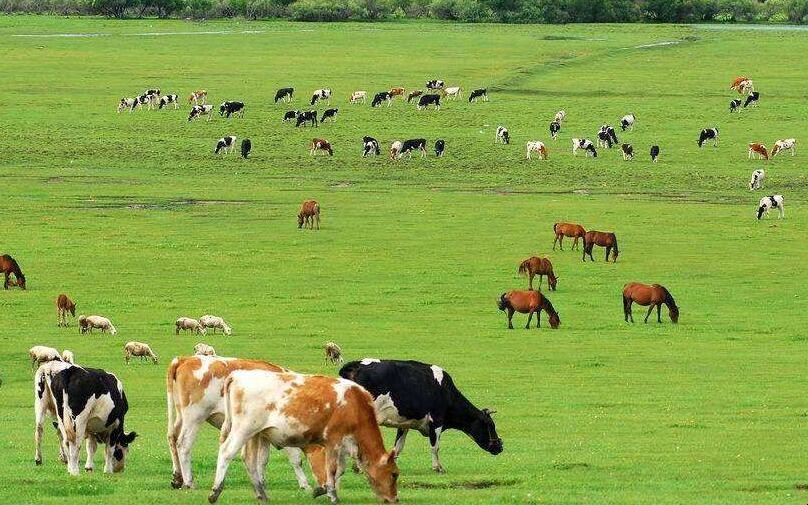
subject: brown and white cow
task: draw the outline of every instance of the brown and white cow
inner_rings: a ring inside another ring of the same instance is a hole
[[[333,150],[330,143],[327,140],[318,138],[313,138],[310,144],[310,155],[315,155],[319,151],[330,156],[333,155]]]
[[[735,77],[730,87],[730,89],[737,91],[740,94],[748,94],[754,91],[754,86],[752,80],[745,76],[739,76]]]
[[[404,96],[406,89],[402,87],[393,87],[389,90],[389,94],[391,98],[391,99],[397,96]]]
[[[796,139],[791,138],[789,139],[780,139],[776,141],[772,150],[771,153],[772,158],[782,151],[789,150],[793,157],[796,153]]]
[[[544,160],[548,159],[548,152],[546,147],[544,143],[540,141],[529,141],[526,145],[526,156],[529,161],[531,158],[531,153],[536,153],[539,155],[539,159]]]
[[[314,444],[324,446],[327,472],[326,493],[334,504],[338,501],[336,491],[339,479],[343,471],[346,456],[354,457],[365,474],[377,498],[386,503],[397,502],[397,481],[399,472],[395,460],[395,450],[386,451],[376,417],[373,399],[367,391],[355,382],[340,378],[261,370],[239,370],[231,373],[224,386],[225,404],[225,418],[221,433],[216,475],[208,501],[213,504],[222,492],[223,482],[230,462],[243,449],[248,471],[259,501],[266,501],[264,472],[267,461],[269,446],[305,448]]]
[[[257,370],[286,371],[282,367],[265,361],[209,356],[175,357],[168,368],[166,380],[168,411],[168,425],[167,438],[172,460],[173,475],[172,488],[193,488],[191,453],[199,428],[206,422],[220,429],[224,420],[224,387],[226,379],[236,370]],[[303,453],[298,449],[290,449],[286,452],[294,469],[299,485],[303,489],[310,489],[307,479],[302,467]],[[313,446],[308,452],[313,471],[321,483],[325,482],[325,471],[322,465],[322,450]],[[322,487],[318,487],[314,494],[319,495],[325,492]]]
[[[198,104],[204,105],[206,101],[207,95],[207,90],[197,90],[192,92],[189,96],[188,101],[189,104],[197,105]]]
[[[760,159],[769,160],[769,154],[767,149],[765,145],[761,143],[754,142],[748,144],[748,159]]]

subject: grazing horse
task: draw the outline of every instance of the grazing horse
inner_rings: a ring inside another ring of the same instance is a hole
[[[306,224],[312,229],[320,229],[320,204],[315,200],[306,200],[301,205],[298,217],[298,229],[303,228]]]
[[[557,243],[559,244],[561,250],[563,251],[563,237],[570,237],[574,238],[572,249],[573,250],[577,247],[579,238],[584,239],[586,232],[584,228],[581,225],[572,223],[555,223],[553,228],[555,235],[553,249],[554,251]]]
[[[624,317],[626,322],[634,323],[631,307],[635,302],[643,306],[650,306],[644,320],[646,324],[648,322],[648,318],[655,307],[657,308],[657,317],[658,323],[661,323],[661,306],[663,303],[668,307],[670,319],[674,323],[678,322],[679,314],[679,310],[674,299],[668,290],[664,286],[657,284],[650,285],[640,283],[632,282],[625,285],[622,292],[624,313]]]
[[[594,244],[606,248],[606,261],[608,262],[610,253],[613,249],[613,262],[616,262],[619,253],[617,239],[615,234],[611,232],[589,231],[584,235],[584,247],[582,259],[584,262],[587,254],[593,262],[592,251]]]
[[[535,276],[539,274],[540,280],[539,288],[541,288],[543,276],[548,275],[548,284],[551,290],[555,291],[557,284],[557,278],[554,273],[552,264],[548,258],[542,258],[534,256],[523,261],[518,268],[518,274],[529,276],[529,290],[533,290],[532,281]]]
[[[11,286],[18,286],[25,291],[26,287],[26,279],[15,259],[7,254],[0,256],[0,270],[5,274],[4,289],[7,289]],[[15,277],[15,281],[10,281],[9,276],[13,273]]]
[[[525,313],[529,314],[527,324],[525,328],[529,329],[531,320],[534,313],[536,313],[537,319],[537,328],[540,328],[540,318],[541,310],[545,310],[548,314],[551,328],[557,329],[560,323],[560,319],[558,314],[549,300],[539,291],[514,290],[502,294],[497,301],[498,310],[507,311],[508,319],[508,328],[513,330],[512,319],[514,312]]]

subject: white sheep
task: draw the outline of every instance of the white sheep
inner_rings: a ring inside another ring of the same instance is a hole
[[[125,344],[124,349],[125,353],[124,357],[127,364],[130,362],[131,357],[151,358],[155,364],[158,362],[158,357],[152,350],[148,344],[134,341],[130,341]]]
[[[211,346],[207,344],[203,343],[197,343],[194,347],[194,354],[204,356],[217,356],[215,349]]]
[[[332,341],[328,341],[324,346],[325,352],[325,359],[327,363],[329,361],[333,364],[340,364],[344,362],[342,355],[342,351],[339,345]]]
[[[92,329],[95,328],[101,329],[102,333],[107,331],[112,335],[117,335],[117,330],[108,318],[95,315],[88,316],[80,315],[78,320],[81,333],[92,333]]]
[[[209,328],[213,328],[213,333],[215,334],[217,328],[222,330],[224,334],[229,336],[232,332],[231,328],[221,317],[209,315],[204,315],[199,319],[199,323],[204,327]]]
[[[62,358],[58,350],[50,347],[38,345],[29,349],[29,354],[32,364],[32,368],[35,368],[44,363],[51,361],[62,361]]]
[[[197,334],[206,335],[206,329],[202,326],[198,320],[192,318],[186,317],[181,317],[176,320],[175,325],[175,334],[179,334],[181,330],[192,331]]]
[[[69,350],[66,349],[62,351],[61,357],[62,361],[66,362],[67,363],[74,364],[75,360],[73,352]]]

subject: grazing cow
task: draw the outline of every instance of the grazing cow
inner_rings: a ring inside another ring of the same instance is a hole
[[[323,113],[321,118],[320,121],[321,125],[323,123],[328,119],[331,119],[333,123],[334,122],[336,121],[336,117],[338,112],[338,108],[329,108],[331,109],[326,109]]]
[[[452,87],[448,87],[443,90],[445,96],[454,100],[458,98],[462,98],[462,92],[461,87],[457,86]]]
[[[286,122],[291,120],[295,120],[301,113],[301,111],[299,110],[291,110],[293,111],[289,111],[285,112],[282,122]]]
[[[752,172],[751,180],[748,185],[750,191],[755,190],[761,189],[765,178],[765,172],[761,169],[757,169]]]
[[[754,91],[753,81],[747,77],[743,76],[739,76],[734,79],[730,87],[730,89],[734,90],[741,94],[745,94]]]
[[[298,228],[301,229],[306,227],[307,224],[310,229],[320,229],[320,204],[315,200],[305,200],[301,205],[299,211],[297,218],[298,218]]]
[[[317,127],[318,125],[317,114],[316,110],[307,111],[299,112],[296,118],[296,127],[305,126],[308,122],[312,126]]]
[[[324,346],[325,356],[325,360],[327,364],[330,360],[331,364],[340,364],[344,363],[344,359],[342,355],[342,351],[339,345],[332,341],[328,341]]]
[[[160,89],[156,88],[151,88],[153,89],[147,89],[144,93],[144,95],[152,95],[157,96],[159,97],[161,93],[160,94]]]
[[[175,94],[165,95],[161,96],[159,100],[159,104],[158,108],[161,109],[165,106],[169,104],[173,104],[175,109],[179,109],[178,96]]]
[[[212,328],[215,335],[217,329],[221,329],[225,336],[229,336],[232,334],[232,330],[230,326],[219,316],[207,315],[203,315],[199,320],[200,325],[206,328]]]
[[[586,231],[581,225],[573,223],[555,223],[553,229],[555,236],[553,247],[554,251],[557,243],[563,252],[563,238],[566,237],[574,238],[572,249],[573,251],[578,245],[579,238],[584,240]]]
[[[421,95],[417,107],[419,110],[423,110],[430,105],[434,105],[436,110],[440,110],[440,95],[434,94]]]
[[[442,80],[431,80],[426,82],[425,86],[427,89],[434,90],[438,90],[443,88],[445,84],[446,83]]]
[[[363,139],[363,152],[362,156],[365,157],[372,154],[377,156],[380,155],[380,145],[378,141],[373,137],[365,136]]]
[[[761,143],[754,142],[748,144],[748,159],[759,159],[761,158],[765,160],[769,160],[769,154],[767,149],[765,145]]]
[[[59,294],[56,300],[57,316],[57,326],[68,326],[67,315],[68,311],[74,318],[76,305],[66,294]]]
[[[429,438],[432,457],[432,469],[442,474],[445,470],[439,458],[440,438],[442,433],[450,429],[459,430],[468,435],[480,448],[493,455],[499,455],[503,449],[502,439],[498,436],[492,414],[496,413],[488,409],[478,409],[458,389],[449,373],[439,366],[416,361],[384,360],[366,358],[359,361],[353,361],[344,365],[339,372],[340,377],[356,382],[373,395],[377,422],[384,426],[397,429],[394,455],[401,456],[409,429],[414,429]]]
[[[587,156],[591,156],[597,159],[597,151],[594,145],[590,140],[586,139],[582,139],[572,138],[572,152],[575,157],[578,149],[582,149],[586,151]]]
[[[207,344],[203,343],[197,343],[194,347],[193,352],[194,350],[194,355],[203,356],[217,356],[215,349],[211,346]]]
[[[225,154],[234,151],[235,148],[236,136],[230,135],[232,136],[227,136],[220,139],[217,142],[214,153],[217,154],[221,151],[224,151]]]
[[[141,342],[131,341],[124,344],[124,355],[125,363],[129,364],[132,357],[140,357],[141,359],[148,358],[153,360],[154,364],[158,364],[158,356],[152,350],[149,345]]]
[[[481,89],[476,89],[471,92],[468,99],[469,103],[475,102],[479,99],[482,98],[483,101],[488,101],[487,89],[483,88],[479,88]]]
[[[719,132],[717,128],[704,128],[700,133],[699,138],[697,142],[699,147],[703,147],[703,144],[708,140],[713,140],[714,147],[718,147],[719,136]]]
[[[627,129],[634,130],[634,125],[636,121],[636,117],[634,113],[630,113],[622,117],[620,121],[621,130],[626,131]]]
[[[795,156],[796,152],[796,139],[791,138],[789,139],[781,139],[776,141],[772,150],[771,154],[772,158],[782,151],[789,150],[791,154],[791,156]]]
[[[188,119],[189,122],[202,116],[205,115],[207,116],[207,120],[210,121],[212,117],[211,113],[213,109],[213,105],[194,105],[191,109]]]
[[[251,140],[249,139],[243,139],[241,145],[241,156],[246,159],[249,155],[252,147]]]
[[[62,357],[58,350],[47,346],[37,345],[30,348],[28,352],[31,359],[32,368],[37,368],[42,364],[51,361],[63,361]]]
[[[610,252],[613,250],[613,262],[616,263],[619,253],[618,244],[615,233],[609,232],[602,232],[589,230],[584,236],[584,245],[582,261],[586,261],[587,254],[593,262],[592,252],[594,245],[597,245],[605,248],[605,262],[609,261]]]
[[[515,312],[524,313],[528,313],[528,320],[525,328],[529,329],[534,312],[537,318],[537,323],[536,327],[540,328],[541,311],[544,310],[548,315],[550,325],[552,329],[557,329],[560,324],[560,319],[558,314],[549,300],[540,291],[526,290],[513,290],[501,295],[497,302],[498,309],[506,312],[508,317],[508,329],[513,329],[512,318]]]
[[[113,336],[117,334],[117,330],[108,318],[95,315],[88,316],[80,315],[78,319],[80,334],[91,333],[94,328],[100,329],[102,333],[108,332]]]
[[[231,118],[231,115],[237,114],[241,117],[243,117],[244,111],[244,103],[239,101],[226,101],[221,103],[219,108],[220,116],[224,116],[227,118]]]
[[[563,123],[566,117],[566,113],[565,110],[559,110],[555,115],[553,121],[559,123],[559,124]]]
[[[380,106],[382,102],[386,101],[388,108],[392,102],[392,97],[388,91],[384,91],[382,92],[376,93],[371,103],[371,107],[376,107]]]
[[[310,105],[314,105],[317,101],[322,100],[326,100],[328,105],[330,105],[330,100],[332,92],[331,89],[326,88],[315,90],[312,96],[310,101]]]
[[[207,94],[207,90],[196,90],[190,94],[188,99],[188,103],[196,105],[199,104],[204,105],[206,102]]]
[[[225,409],[223,388],[226,380],[233,371],[257,369],[275,371],[286,371],[277,365],[263,361],[232,358],[216,357],[212,347],[198,343],[194,352],[206,352],[204,356],[200,354],[192,357],[175,357],[168,368],[166,378],[168,425],[167,439],[172,459],[173,478],[172,488],[194,488],[191,462],[192,450],[200,427],[206,422],[218,429],[223,425]],[[303,455],[298,448],[286,451],[294,470],[300,489],[310,489],[306,476],[302,468]],[[323,475],[324,470],[318,458],[311,457],[312,469],[322,483],[325,479]],[[310,454],[322,456],[322,451],[315,448]],[[323,494],[325,489],[321,489],[317,494]],[[212,357],[206,354],[212,352]]]
[[[621,145],[621,147],[624,161],[633,160],[633,146],[630,144],[625,143]]]
[[[197,334],[205,335],[206,331],[205,327],[197,320],[192,318],[186,317],[179,317],[175,322],[175,334],[178,336],[181,330],[187,331],[191,331]]]
[[[324,448],[326,475],[326,493],[333,503],[338,502],[337,484],[344,468],[344,457],[350,455],[357,459],[378,499],[387,503],[397,502],[397,481],[399,472],[395,461],[396,451],[386,452],[380,430],[376,422],[373,399],[361,386],[348,380],[289,372],[278,373],[264,370],[239,370],[231,372],[224,384],[225,418],[221,434],[215,479],[208,501],[215,504],[222,491],[224,479],[231,460],[244,448],[245,459],[258,501],[266,501],[264,474],[269,446],[305,448],[315,444]]]
[[[548,156],[548,152],[546,147],[544,143],[540,141],[529,141],[526,145],[527,155],[527,159],[530,160],[532,152],[538,153],[540,160],[546,160]]]
[[[360,100],[362,104],[366,103],[367,95],[367,91],[355,91],[351,94],[350,99],[350,103],[355,104],[360,102]]]
[[[426,148],[427,144],[426,139],[410,139],[403,142],[401,151],[399,156],[408,155],[409,158],[414,150],[420,150],[422,158],[427,156],[427,150]]]
[[[650,149],[650,154],[652,162],[656,163],[658,160],[660,152],[660,147],[657,145],[653,145]]]
[[[120,113],[124,109],[129,109],[130,113],[134,109],[136,102],[136,98],[121,98],[118,107],[117,112]]]
[[[442,139],[438,139],[435,143],[435,151],[436,157],[442,157],[444,153],[445,149],[445,141]]]
[[[401,154],[403,147],[403,143],[400,141],[392,141],[389,154],[391,160],[399,158]]]
[[[759,92],[755,91],[754,91],[748,95],[744,102],[743,107],[745,108],[751,105],[757,106],[759,101],[759,96],[760,96]]]
[[[614,145],[619,143],[614,128],[609,125],[602,125],[598,133],[598,146],[606,147],[610,149]]]
[[[738,99],[732,99],[729,105],[729,111],[730,113],[737,112],[740,110],[741,105],[741,101]]]
[[[334,154],[331,145],[327,140],[319,138],[313,138],[310,144],[310,156],[315,154],[319,151],[330,156]]]
[[[763,215],[768,215],[769,210],[773,208],[778,209],[779,214],[777,219],[782,219],[784,216],[784,199],[783,195],[772,195],[761,198],[759,202],[759,206],[757,212],[757,219],[760,220]]]
[[[422,90],[415,90],[410,92],[407,96],[407,102],[410,103],[413,98],[419,97],[424,94]]]
[[[402,96],[406,93],[406,89],[402,87],[392,87],[389,92],[391,98],[393,98],[396,96]]]
[[[285,102],[290,102],[293,98],[294,88],[288,87],[286,88],[281,88],[277,90],[274,100],[274,104],[281,100]]]
[[[552,140],[557,140],[559,132],[560,132],[561,128],[561,123],[558,123],[560,122],[554,120],[550,124],[549,128]]]
[[[141,108],[141,110],[144,106],[149,110],[153,110],[153,101],[154,95],[148,95],[144,94],[139,96],[135,98],[130,110],[130,112],[136,108]]]
[[[503,144],[509,144],[510,141],[509,132],[507,128],[503,126],[498,126],[496,130],[494,140]]]
[[[79,475],[79,449],[82,442],[87,438],[87,458],[85,469],[91,472],[94,467],[93,458],[98,442],[106,444],[104,473],[121,472],[124,468],[128,448],[137,436],[135,432],[124,433],[124,418],[128,410],[128,403],[121,383],[116,376],[103,370],[60,363],[58,365],[46,364],[39,368],[35,376],[36,461],[41,462],[41,437],[45,414],[56,415],[61,444],[61,452],[65,457],[69,474],[75,476]]]

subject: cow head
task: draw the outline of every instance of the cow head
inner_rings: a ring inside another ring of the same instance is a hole
[[[397,491],[397,482],[399,475],[399,470],[395,460],[396,454],[394,449],[388,453],[384,453],[376,462],[371,461],[367,466],[366,471],[367,478],[370,485],[378,499],[384,503],[394,503],[398,502]]]
[[[766,211],[766,207],[764,205],[760,205],[757,211],[757,219],[760,220],[762,216],[765,212]]]
[[[503,450],[503,446],[502,439],[498,436],[492,415],[497,412],[485,408],[480,411],[469,427],[468,434],[472,437],[479,447],[493,455],[499,455]]]
[[[137,436],[136,432],[131,432],[126,435],[120,427],[111,433],[109,442],[108,449],[112,456],[111,460],[112,470],[114,473],[118,473],[124,470],[126,456],[128,452],[129,445],[134,441]]]

